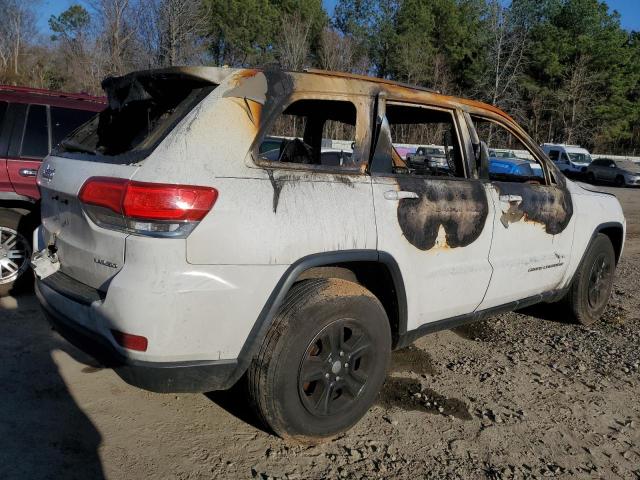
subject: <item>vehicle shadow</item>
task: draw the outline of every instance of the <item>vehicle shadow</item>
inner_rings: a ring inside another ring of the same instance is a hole
[[[271,435],[273,434],[261,421],[249,403],[249,398],[244,377],[228,390],[214,391],[205,393],[206,397],[230,414],[243,422],[248,424],[261,431]]]
[[[575,323],[572,319],[566,307],[559,303],[540,303],[515,311],[518,313],[536,318],[541,320],[550,321],[558,323],[570,325]]]
[[[98,451],[101,440],[101,435],[73,398],[53,359],[52,353],[56,350],[73,351],[50,327],[41,312],[33,295],[1,300],[0,305],[0,394],[2,408],[0,408],[0,479],[79,478],[103,479],[104,475]]]

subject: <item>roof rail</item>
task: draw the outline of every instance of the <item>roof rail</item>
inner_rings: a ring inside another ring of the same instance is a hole
[[[367,81],[384,84],[397,86],[439,94],[443,93],[438,90],[426,87],[385,79],[363,75],[341,72],[328,71],[326,70],[311,68],[306,68],[302,72],[307,73],[344,78]]]

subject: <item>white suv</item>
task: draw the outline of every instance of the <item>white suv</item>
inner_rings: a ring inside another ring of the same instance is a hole
[[[566,180],[520,127],[498,108],[382,80],[321,71],[237,70],[222,68],[178,68],[135,73],[103,81],[110,107],[68,137],[45,161],[37,179],[42,193],[42,225],[35,233],[36,292],[45,312],[63,335],[113,368],[130,384],[158,392],[200,392],[229,388],[241,379],[248,383],[249,396],[263,420],[279,435],[308,442],[337,434],[357,422],[374,401],[385,377],[391,350],[404,347],[422,335],[534,303],[564,299],[575,319],[586,324],[597,320],[606,306],[624,239],[625,220],[615,196],[588,191]],[[489,175],[488,147],[501,148],[501,140],[520,143],[540,165],[543,176]],[[392,145],[422,141],[443,145],[449,169],[411,169]],[[352,141],[354,153],[339,162],[323,162],[322,147]],[[264,138],[281,138],[278,155],[265,157],[260,148]],[[487,145],[481,140],[489,130],[498,144]]]

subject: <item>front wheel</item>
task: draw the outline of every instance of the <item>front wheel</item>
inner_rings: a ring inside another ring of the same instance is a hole
[[[11,210],[0,210],[0,297],[16,291],[21,286],[31,282],[29,264],[31,253],[31,247],[28,238],[28,230],[26,224],[27,217]]]
[[[620,187],[624,187],[626,183],[624,177],[620,175],[618,175],[615,179],[615,186]]]
[[[590,325],[597,321],[605,310],[612,289],[615,270],[615,253],[610,239],[605,234],[598,234],[588,249],[583,260],[576,273],[569,291],[565,299],[576,321],[584,325]]]
[[[279,436],[307,444],[313,444],[341,433],[355,424],[367,411],[374,401],[385,378],[391,352],[391,337],[389,324],[384,308],[373,294],[359,284],[339,279],[312,279],[297,282],[287,296],[247,374],[248,390],[251,401],[261,419]]]

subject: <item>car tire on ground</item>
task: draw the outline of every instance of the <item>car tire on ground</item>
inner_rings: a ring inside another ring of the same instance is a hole
[[[379,300],[368,290],[356,283],[340,279],[311,279],[297,282],[288,294],[247,373],[247,381],[250,400],[259,417],[279,436],[305,444],[315,444],[347,430],[365,414],[374,401],[385,379],[391,352],[391,334],[387,315]]]
[[[624,177],[620,175],[618,175],[615,179],[615,185],[618,187],[624,187],[626,183]]]
[[[616,262],[614,250],[610,240],[605,234],[598,234],[589,247],[573,279],[570,289],[565,298],[566,303],[575,320],[584,325],[591,325],[600,318],[606,307],[612,289]]]
[[[588,172],[587,175],[587,179],[588,183],[595,184],[596,180],[595,176],[593,172]]]
[[[13,210],[0,209],[0,296],[17,293],[32,283],[32,277],[29,265],[31,255],[30,232],[28,217]]]

